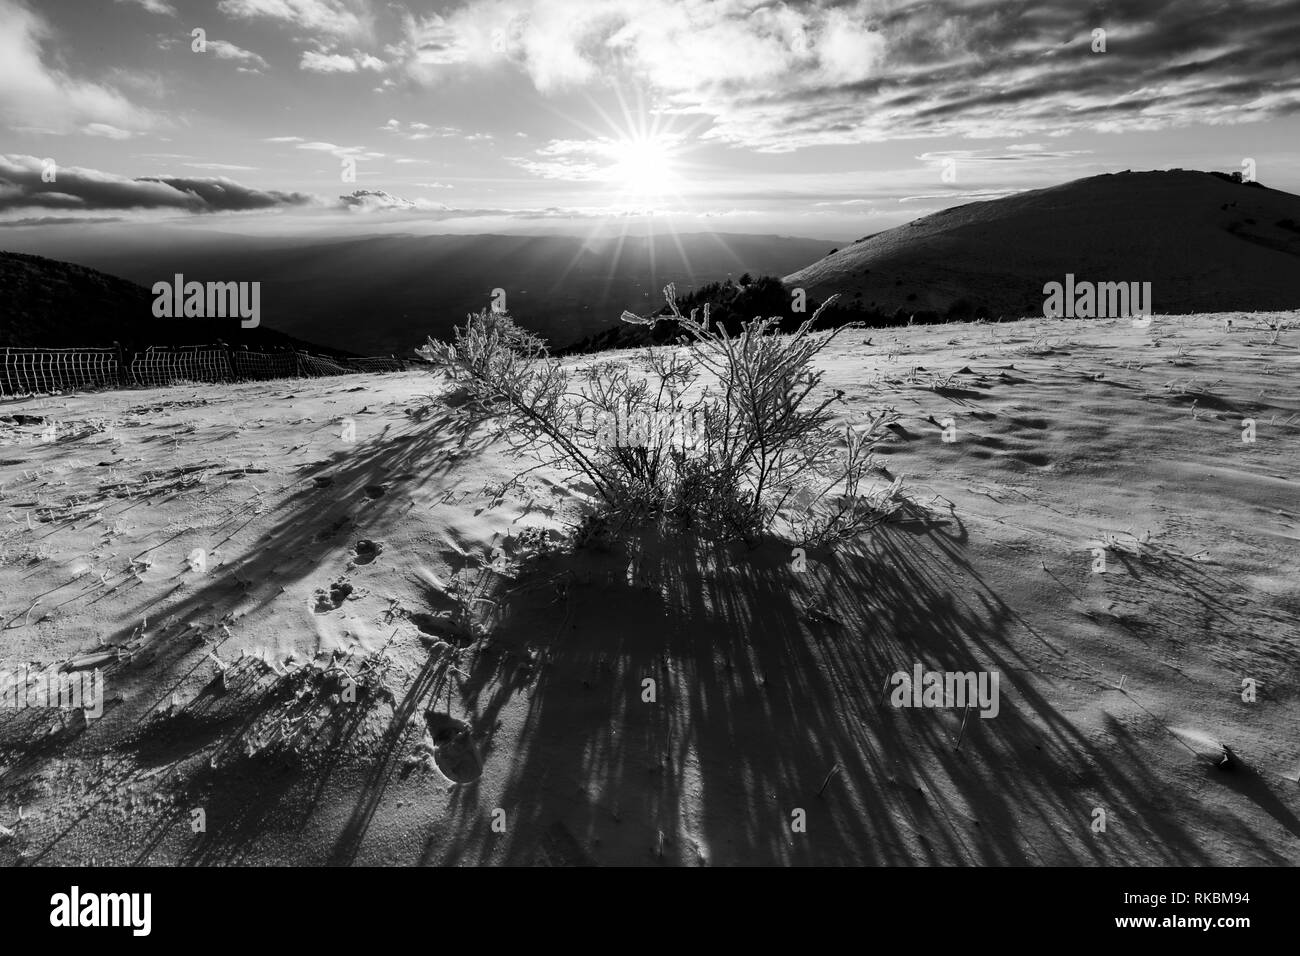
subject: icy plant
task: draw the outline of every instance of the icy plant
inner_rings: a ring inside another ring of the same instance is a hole
[[[602,515],[618,523],[651,521],[679,529],[694,528],[729,537],[751,538],[774,527],[783,516],[807,541],[828,542],[858,535],[896,508],[900,491],[868,492],[864,484],[875,467],[870,453],[892,416],[884,412],[846,433],[832,426],[833,409],[844,393],[826,394],[812,362],[849,325],[818,333],[812,328],[833,297],[790,335],[775,334],[780,318],[754,318],[735,335],[711,324],[707,305],[702,319],[678,312],[674,287],[665,290],[670,316],[684,332],[681,348],[648,349],[644,370],[629,361],[599,363],[575,371],[550,356],[543,341],[515,325],[506,313],[481,312],[456,329],[453,343],[430,340],[418,353],[450,378],[457,405],[499,426],[500,436],[539,456],[542,464],[563,467],[586,478],[600,501]],[[623,320],[646,324],[657,322],[624,313]]]
[[[1296,328],[1300,323],[1295,318],[1285,318],[1279,316],[1267,321],[1267,328],[1272,334],[1267,343],[1271,346],[1279,344],[1280,336],[1282,332]]]

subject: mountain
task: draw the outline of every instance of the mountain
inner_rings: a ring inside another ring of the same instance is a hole
[[[61,256],[150,286],[179,272],[189,281],[261,281],[263,326],[363,354],[408,354],[428,336],[444,337],[469,314],[490,305],[494,289],[505,289],[507,307],[520,323],[560,346],[617,323],[623,309],[644,312],[663,304],[662,290],[670,281],[685,289],[745,272],[782,275],[830,249],[835,243],[816,239],[700,233],[682,235],[582,237],[547,235],[402,235],[320,240],[194,234],[177,229],[146,239],[143,234],[99,242],[81,241],[69,232],[29,251]]]
[[[0,347],[72,348],[77,347],[110,347],[115,340],[132,349],[156,345],[207,344],[221,339],[232,345],[286,346],[326,354],[350,354],[309,343],[264,327],[242,329],[239,319],[158,319],[153,314],[154,296],[150,290],[129,281],[75,264],[24,254],[0,252]]]
[[[1274,310],[1300,308],[1300,197],[1215,173],[1176,170],[1100,175],[1004,198],[954,207],[857,241],[785,277],[784,282],[820,299],[834,292],[869,312],[891,315],[900,309],[921,318],[1043,315],[1044,285],[1073,274],[1076,282],[1150,282],[1154,313]]]

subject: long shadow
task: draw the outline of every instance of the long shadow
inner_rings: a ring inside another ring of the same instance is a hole
[[[441,683],[446,680],[448,659],[431,655],[397,707],[376,753],[371,756],[371,766],[350,817],[336,840],[329,857],[329,865],[348,865],[353,862],[394,770],[399,742],[402,738],[421,704],[431,698],[436,698]]]
[[[200,715],[208,703],[203,697],[189,704],[185,717],[195,721],[196,733],[186,735],[158,725],[176,688],[209,665],[208,651],[220,654],[231,634],[213,626],[238,608],[247,613],[275,601],[284,586],[308,576],[323,563],[342,558],[371,521],[393,516],[399,507],[400,493],[436,481],[453,468],[457,458],[473,454],[491,441],[465,416],[444,411],[418,415],[368,441],[342,446],[328,457],[300,469],[272,527],[253,548],[205,574],[187,578],[137,611],[152,617],[150,608],[179,593],[166,608],[167,623],[156,624],[140,635],[133,627],[100,636],[104,646],[122,648],[123,654],[103,667],[105,685],[116,692],[146,678],[162,688],[155,696],[128,693],[107,705],[105,718],[86,729],[85,724],[56,734],[33,735],[32,727],[49,716],[22,710],[0,712],[0,745],[11,744],[13,757],[0,778],[0,787],[16,786],[51,755],[98,754],[109,735],[122,740],[123,727],[137,726],[125,739],[158,732],[177,741],[164,762],[179,763],[211,744],[228,726],[207,732]],[[230,811],[243,823],[211,832],[191,858],[195,862],[230,859],[255,836],[258,813],[232,806]],[[331,759],[313,769],[317,797],[338,761]],[[67,827],[32,852],[45,858],[75,827]],[[330,753],[341,751],[356,728],[340,724]],[[273,790],[257,803],[269,809],[284,794]],[[242,512],[227,521],[248,524]],[[139,752],[136,757],[149,764],[151,755]]]
[[[961,528],[949,521],[922,521],[880,531],[862,553],[823,557],[802,574],[792,570],[789,549],[771,543],[751,552],[705,542],[641,537],[613,554],[576,554],[540,561],[533,573],[570,581],[563,611],[536,596],[514,602],[492,640],[493,655],[479,654],[461,688],[464,708],[485,736],[514,697],[527,694],[527,720],[513,752],[488,757],[509,763],[501,804],[512,821],[507,832],[474,845],[456,837],[482,827],[484,810],[471,798],[452,805],[451,818],[426,840],[424,863],[548,863],[557,842],[582,847],[598,863],[1102,864],[1134,860],[1186,865],[1208,860],[1193,831],[1154,811],[1099,840],[1089,830],[1094,807],[1148,807],[1161,785],[1139,756],[1104,748],[1083,734],[1019,676],[1037,667],[1013,651],[1012,629],[1031,631],[959,556]],[[963,728],[961,711],[893,708],[883,692],[890,675],[919,663],[938,671],[998,671],[1002,676],[1000,713]],[[520,681],[518,662],[538,658],[541,672]],[[795,829],[798,810],[807,829]]]

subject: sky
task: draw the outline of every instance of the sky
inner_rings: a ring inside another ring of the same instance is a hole
[[[1198,0],[869,2],[724,0],[475,0],[425,3],[376,0],[106,0],[75,3],[0,0],[0,226],[30,230],[76,229],[90,219],[140,229],[159,222],[250,233],[599,231],[632,221],[669,229],[855,239],[954,205],[1124,169],[1241,169],[1248,159],[1265,185],[1300,193],[1300,2]]]

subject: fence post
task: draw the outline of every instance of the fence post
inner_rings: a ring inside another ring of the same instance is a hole
[[[217,343],[225,359],[228,375],[227,381],[235,381],[237,377],[229,345],[224,340],[219,338]]]
[[[119,340],[114,340],[113,345],[116,352],[116,356],[118,364],[118,383],[119,387],[126,387],[128,372],[125,360],[124,348]]]

